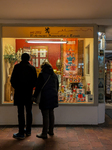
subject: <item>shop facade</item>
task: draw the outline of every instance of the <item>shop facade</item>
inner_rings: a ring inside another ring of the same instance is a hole
[[[54,71],[58,77],[59,81],[59,91],[58,93],[59,107],[55,109],[55,120],[56,124],[66,125],[69,124],[97,124],[105,122],[105,112],[104,79],[104,62],[105,40],[105,34],[103,33],[98,34],[98,25],[68,25],[70,26],[62,25],[49,26],[27,25],[1,25],[1,30],[0,35],[1,41],[0,45],[1,49],[0,55],[1,67],[0,82],[1,87],[0,116],[0,125],[13,125],[17,124],[17,113],[16,106],[13,106],[14,89],[10,86],[10,79],[11,75],[14,65],[20,62],[21,57],[22,53],[29,53],[30,57],[30,63],[35,67],[37,71],[38,76],[40,72],[40,67],[43,61],[49,61],[52,65]],[[41,114],[37,104],[33,104],[33,124],[42,124]]]

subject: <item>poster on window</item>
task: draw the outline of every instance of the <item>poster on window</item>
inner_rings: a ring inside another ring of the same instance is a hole
[[[98,87],[98,102],[100,103],[104,103],[105,97],[105,71],[104,73],[105,69],[105,58],[104,60],[105,56],[104,58],[105,52],[105,35],[102,33],[98,33],[98,42],[100,45],[100,47],[98,47],[98,66],[99,72]],[[106,87],[106,91],[109,92],[109,89],[107,85]],[[108,82],[107,80],[106,82]]]
[[[36,61],[34,57],[32,60],[32,64],[35,68],[35,61]]]
[[[65,44],[63,45],[64,49],[63,53],[63,57],[64,71],[65,77],[74,76],[78,74],[78,39],[75,39],[75,42],[72,44],[73,43],[69,44]],[[71,40],[72,42],[72,39]]]
[[[44,59],[40,59],[40,65],[46,60]]]
[[[33,57],[34,56],[38,57],[38,49],[32,49],[31,51],[33,52],[31,53]]]
[[[104,89],[104,85],[105,87],[104,82],[104,78],[99,78],[98,81],[98,88],[103,89]]]
[[[46,49],[40,49],[40,57],[46,57],[46,51],[47,53]]]
[[[105,90],[99,89],[98,94],[98,99],[99,103],[100,103],[104,102],[104,96],[105,98],[104,91]]]
[[[99,67],[104,67],[104,57],[102,56],[98,56],[98,59]]]
[[[36,67],[38,67],[38,59],[36,59]]]
[[[104,68],[103,67],[99,67],[99,78],[104,78]]]
[[[31,55],[31,52],[29,47],[23,47],[23,53],[29,53],[27,54]]]

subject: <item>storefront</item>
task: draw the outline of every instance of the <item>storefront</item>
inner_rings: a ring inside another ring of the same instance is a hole
[[[104,44],[105,36],[102,32],[98,37],[98,26],[94,25],[54,26],[26,26],[2,25],[1,28],[1,51],[0,55],[1,59],[1,72],[0,76],[1,94],[0,119],[0,124],[17,124],[17,113],[16,106],[13,106],[13,100],[14,90],[10,84],[10,79],[11,75],[14,65],[20,62],[22,53],[26,52],[30,54],[30,63],[35,66],[38,75],[40,71],[40,66],[43,61],[49,61],[52,65],[54,71],[58,77],[59,81],[59,91],[58,93],[59,107],[55,109],[56,118],[55,119],[56,124],[96,124],[103,123],[105,118],[104,89],[104,52],[105,48]],[[33,104],[33,124],[40,124],[42,123],[40,111],[37,105]]]

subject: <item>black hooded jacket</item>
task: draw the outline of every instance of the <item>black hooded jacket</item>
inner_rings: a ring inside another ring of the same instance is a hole
[[[47,64],[46,63],[42,69],[41,73],[40,73],[38,78],[37,81],[37,85],[35,90],[34,97],[37,97],[38,93],[39,95],[40,89],[41,91],[41,99],[39,104],[39,108],[42,109],[51,109],[57,107],[58,107],[58,92],[59,84],[58,79],[51,66]],[[45,82],[46,82],[49,76],[50,76],[50,77],[48,81],[45,86],[44,86],[42,90],[41,89]]]

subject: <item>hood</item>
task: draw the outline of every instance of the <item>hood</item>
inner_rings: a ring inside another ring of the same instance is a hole
[[[49,65],[47,64],[46,63],[42,69],[42,73],[43,72],[50,74],[53,74],[53,68]]]

